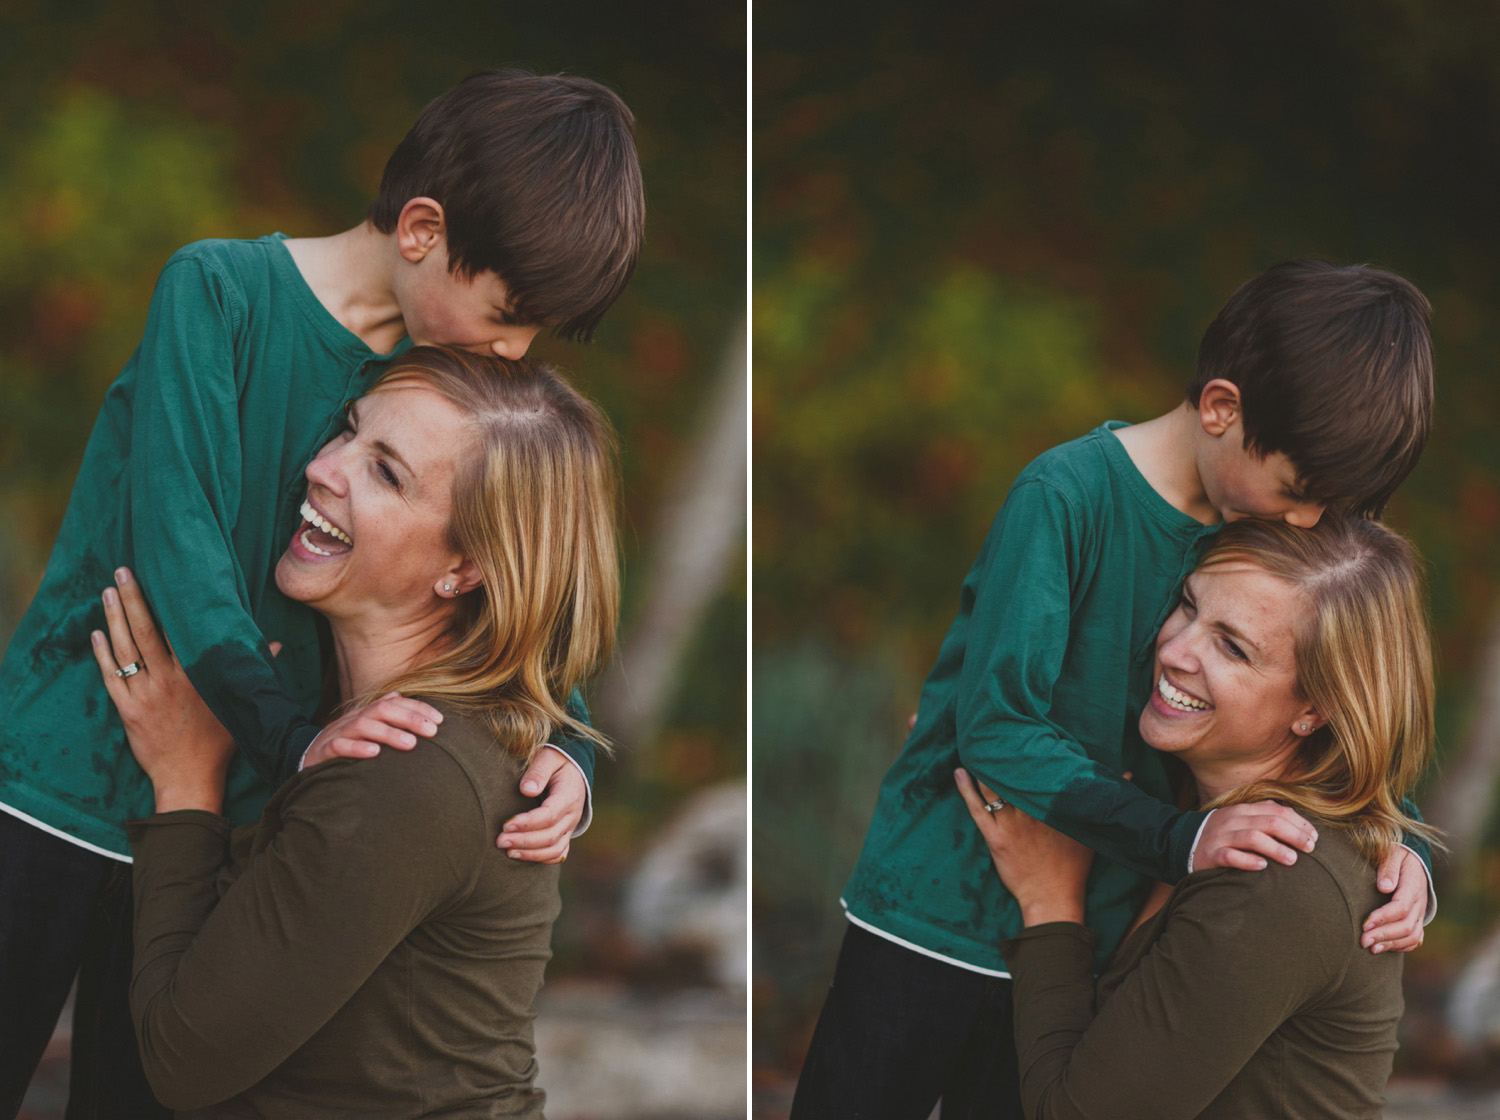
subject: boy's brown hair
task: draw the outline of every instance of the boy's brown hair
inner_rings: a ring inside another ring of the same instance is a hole
[[[492,269],[506,284],[519,322],[551,326],[561,337],[586,340],[631,276],[643,237],[644,196],[633,138],[634,117],[618,95],[594,81],[567,75],[535,75],[517,70],[494,70],[472,76],[430,102],[387,162],[369,218],[379,232],[392,233],[402,208],[413,198],[427,196],[443,205],[450,269],[468,276]]]
[[[1309,498],[1365,517],[1378,517],[1397,486],[1417,463],[1430,431],[1433,404],[1433,374],[1428,301],[1414,285],[1392,272],[1366,265],[1337,266],[1321,260],[1284,261],[1238,288],[1204,334],[1188,399],[1196,406],[1204,385],[1223,377],[1240,388],[1245,448],[1260,455],[1284,452],[1299,472],[1298,484]]]

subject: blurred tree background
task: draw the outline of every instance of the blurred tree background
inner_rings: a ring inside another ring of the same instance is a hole
[[[427,101],[471,72],[497,66],[579,73],[608,83],[633,107],[648,199],[648,240],[635,277],[589,347],[540,338],[532,352],[557,363],[605,407],[620,432],[625,471],[626,642],[638,627],[651,572],[662,564],[657,533],[697,434],[710,418],[727,351],[743,333],[745,290],[745,23],[742,9],[667,0],[642,15],[603,0],[521,7],[480,0],[413,6],[386,0],[229,0],[223,3],[14,0],[0,13],[0,204],[10,216],[0,227],[0,639],[7,638],[40,577],[98,402],[137,342],[156,273],[174,249],[197,238],[328,234],[356,225],[374,193],[385,159]],[[568,865],[553,975],[627,971],[635,965],[614,913],[623,881],[651,837],[696,788],[743,777],[745,762],[745,622],[743,449],[738,487],[722,498],[737,529],[699,608],[679,631],[684,649],[647,742],[622,741],[618,760],[599,765],[595,822]]]
[[[1480,654],[1498,604],[1500,297],[1500,9],[1482,0],[1326,0],[1239,5],[1082,0],[918,8],[914,4],[797,5],[767,0],[754,9],[753,533],[755,1062],[766,1085],[797,1071],[845,927],[837,897],[856,856],[881,774],[896,752],[968,566],[1015,473],[1036,454],[1112,418],[1147,420],[1180,402],[1202,331],[1236,286],[1281,259],[1311,256],[1389,266],[1415,281],[1432,300],[1440,392],[1433,440],[1387,514],[1427,557],[1441,668],[1440,761],[1420,798],[1431,806],[1445,765],[1486,745],[1470,741],[1476,711],[1500,683],[1481,679]],[[1434,1068],[1454,1056],[1422,1033],[1442,1011],[1443,991],[1500,905],[1500,864],[1491,814],[1449,866],[1438,923],[1408,965],[1409,1009],[1400,1070]],[[1483,805],[1487,811],[1494,773],[1478,765]]]

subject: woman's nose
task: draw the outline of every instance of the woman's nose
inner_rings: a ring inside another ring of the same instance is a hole
[[[339,466],[339,450],[342,442],[337,439],[323,447],[307,466],[305,475],[309,483],[331,491],[337,492],[342,489],[342,472]]]

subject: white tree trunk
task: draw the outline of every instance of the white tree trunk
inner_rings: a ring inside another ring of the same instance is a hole
[[[722,587],[745,533],[748,385],[746,324],[742,321],[729,340],[714,389],[690,449],[679,464],[653,533],[648,586],[637,616],[621,644],[620,653],[601,683],[597,703],[599,724],[640,761],[649,755],[659,731],[685,651],[716,592]]]

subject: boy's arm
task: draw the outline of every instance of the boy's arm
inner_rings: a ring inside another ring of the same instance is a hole
[[[1114,861],[1159,880],[1173,882],[1186,874],[1189,853],[1206,814],[1180,810],[1146,793],[1088,755],[1070,733],[1052,719],[1053,691],[1073,635],[1073,582],[1084,565],[1083,535],[1098,529],[1054,486],[1032,478],[1013,486],[991,532],[976,584],[964,588],[974,598],[958,692],[957,731],[960,762],[1006,801]],[[1136,651],[1122,648],[1117,656],[1128,659]]]
[[[157,283],[136,363],[130,466],[130,525],[135,571],[189,679],[259,774],[274,785],[287,778],[318,730],[280,686],[266,643],[249,612],[249,590],[234,549],[232,534],[238,516],[242,466],[241,422],[234,367],[234,319],[243,312],[220,277],[199,260],[178,259],[168,263]],[[266,479],[264,501],[281,502],[276,479]]]
[[[508,851],[512,858],[535,862],[559,862],[566,858],[570,839],[586,831],[592,819],[591,790],[595,756],[594,743],[580,736],[554,734],[554,741],[539,752],[520,781],[521,792],[530,798],[547,792],[542,805],[507,820],[497,840],[497,846]],[[589,713],[580,691],[575,687],[566,704],[569,715],[585,724],[589,723]]]

